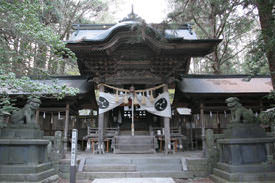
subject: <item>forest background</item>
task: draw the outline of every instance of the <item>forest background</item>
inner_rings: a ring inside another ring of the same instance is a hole
[[[79,75],[75,54],[65,47],[64,41],[68,40],[71,33],[71,28],[73,24],[80,24],[91,23],[95,24],[106,23],[115,23],[110,8],[111,7],[119,6],[124,1],[114,0],[6,0],[0,2],[0,75],[1,87],[13,88],[17,90],[24,90],[28,88],[29,92],[43,90],[43,86],[34,85],[27,76]],[[238,74],[259,75],[271,75],[273,86],[275,85],[275,0],[270,0],[167,0],[171,11],[163,21],[162,24],[175,23],[179,24],[186,23],[191,24],[199,39],[224,39],[215,49],[213,53],[203,58],[193,58],[190,73],[199,74]],[[7,97],[3,97],[4,93],[0,93],[2,94],[0,106],[6,105]],[[62,87],[58,90],[64,90],[74,95],[77,91]],[[53,88],[49,88],[50,93]]]

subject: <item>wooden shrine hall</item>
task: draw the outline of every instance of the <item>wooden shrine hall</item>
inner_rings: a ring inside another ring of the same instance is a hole
[[[100,96],[99,101],[98,129],[96,133],[97,142],[97,146],[99,153],[103,153],[104,145],[104,126],[116,129],[110,122],[110,117],[115,118],[118,122],[119,132],[114,133],[117,135],[111,135],[113,148],[115,153],[150,153],[155,152],[157,143],[154,133],[158,134],[160,145],[164,144],[164,148],[166,155],[172,148],[171,140],[170,116],[154,115],[158,113],[146,112],[146,104],[143,107],[141,103],[135,102],[139,95],[149,98],[155,98],[164,92],[168,93],[168,89],[175,87],[175,81],[183,74],[187,74],[188,72],[191,57],[202,57],[210,53],[221,40],[210,39],[206,40],[198,39],[189,24],[181,25],[148,25],[142,19],[132,12],[118,24],[113,25],[109,24],[101,25],[73,25],[74,31],[71,38],[67,43],[67,47],[71,49],[76,55],[78,59],[78,64],[81,75],[89,78],[89,82],[99,85],[99,90],[102,94],[111,93],[117,97],[122,96],[127,99],[115,108],[100,114],[100,109],[105,107],[110,103],[106,99]],[[163,105],[168,102],[162,98],[162,100],[156,101],[151,101],[156,105]],[[93,138],[92,134],[86,138]]]
[[[221,40],[203,40],[197,38],[190,25],[179,25],[147,24],[133,12],[117,24],[73,25],[74,31],[66,45],[76,54],[79,69],[81,76],[73,76],[55,77],[61,85],[78,88],[80,92],[75,96],[66,96],[61,100],[50,98],[41,98],[42,103],[37,113],[37,120],[46,136],[53,136],[55,131],[62,131],[64,135],[65,150],[70,142],[70,131],[74,128],[78,129],[78,138],[81,149],[99,153],[109,152],[118,153],[147,153],[162,152],[166,153],[189,149],[203,149],[205,130],[209,128],[214,129],[215,133],[222,133],[230,119],[230,112],[226,108],[225,99],[231,96],[239,97],[244,106],[252,106],[253,111],[258,112],[264,110],[270,105],[264,97],[272,90],[271,79],[267,76],[250,78],[242,75],[219,76],[211,75],[188,75],[191,57],[202,57],[212,52]],[[191,108],[191,114],[181,113],[180,108]],[[42,79],[35,80],[51,85],[52,80]],[[79,110],[88,109],[93,112],[80,115]],[[19,107],[24,104],[24,100],[19,98]],[[171,89],[175,90],[174,98],[170,96]],[[11,91],[8,95],[14,95]]]

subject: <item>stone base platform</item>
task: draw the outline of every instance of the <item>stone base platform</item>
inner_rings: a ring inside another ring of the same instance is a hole
[[[48,140],[36,139],[0,139],[0,166],[4,165],[13,164],[17,165],[18,164],[36,164],[43,163],[48,161],[47,152],[47,148]]]
[[[0,183],[9,182],[9,183],[22,182],[40,183],[45,182],[56,182],[59,177],[56,173],[55,169],[53,168],[51,163],[41,163],[43,164],[33,165],[0,165]]]
[[[41,183],[45,183],[56,182],[59,177],[56,171],[48,159],[47,146],[50,141],[42,139],[43,134],[40,130],[36,128],[36,125],[31,126],[27,126],[21,125],[22,128],[10,125],[9,128],[5,128],[1,130],[0,143],[0,183],[13,183],[20,182]]]
[[[1,129],[0,138],[3,139],[24,138],[22,139],[42,139],[43,137],[43,132],[41,130],[34,128],[27,128],[23,126],[20,128],[21,127],[5,128]]]
[[[237,165],[237,166],[224,163],[218,163],[216,168],[214,168],[213,173],[214,174],[210,176],[212,180],[218,183],[260,183],[258,182],[264,183],[268,183],[275,182],[275,164],[268,164],[264,163],[260,164]]]

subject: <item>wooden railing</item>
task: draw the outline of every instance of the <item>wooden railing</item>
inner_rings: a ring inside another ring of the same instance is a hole
[[[105,128],[104,131],[104,135],[103,133],[104,137],[102,138],[113,138],[115,136],[119,135],[119,128]],[[92,128],[88,127],[87,130],[87,135],[82,138],[85,139],[85,140],[91,138],[98,138],[98,128]]]

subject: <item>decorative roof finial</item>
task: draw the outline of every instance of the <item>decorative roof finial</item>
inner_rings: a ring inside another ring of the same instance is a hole
[[[131,14],[134,14],[134,7],[132,3],[131,7],[132,9]]]
[[[124,18],[120,21],[118,22],[131,21],[145,21],[143,19],[138,16],[138,15],[134,13],[134,6],[132,3],[131,8],[131,12],[132,13],[128,14],[128,16]]]

